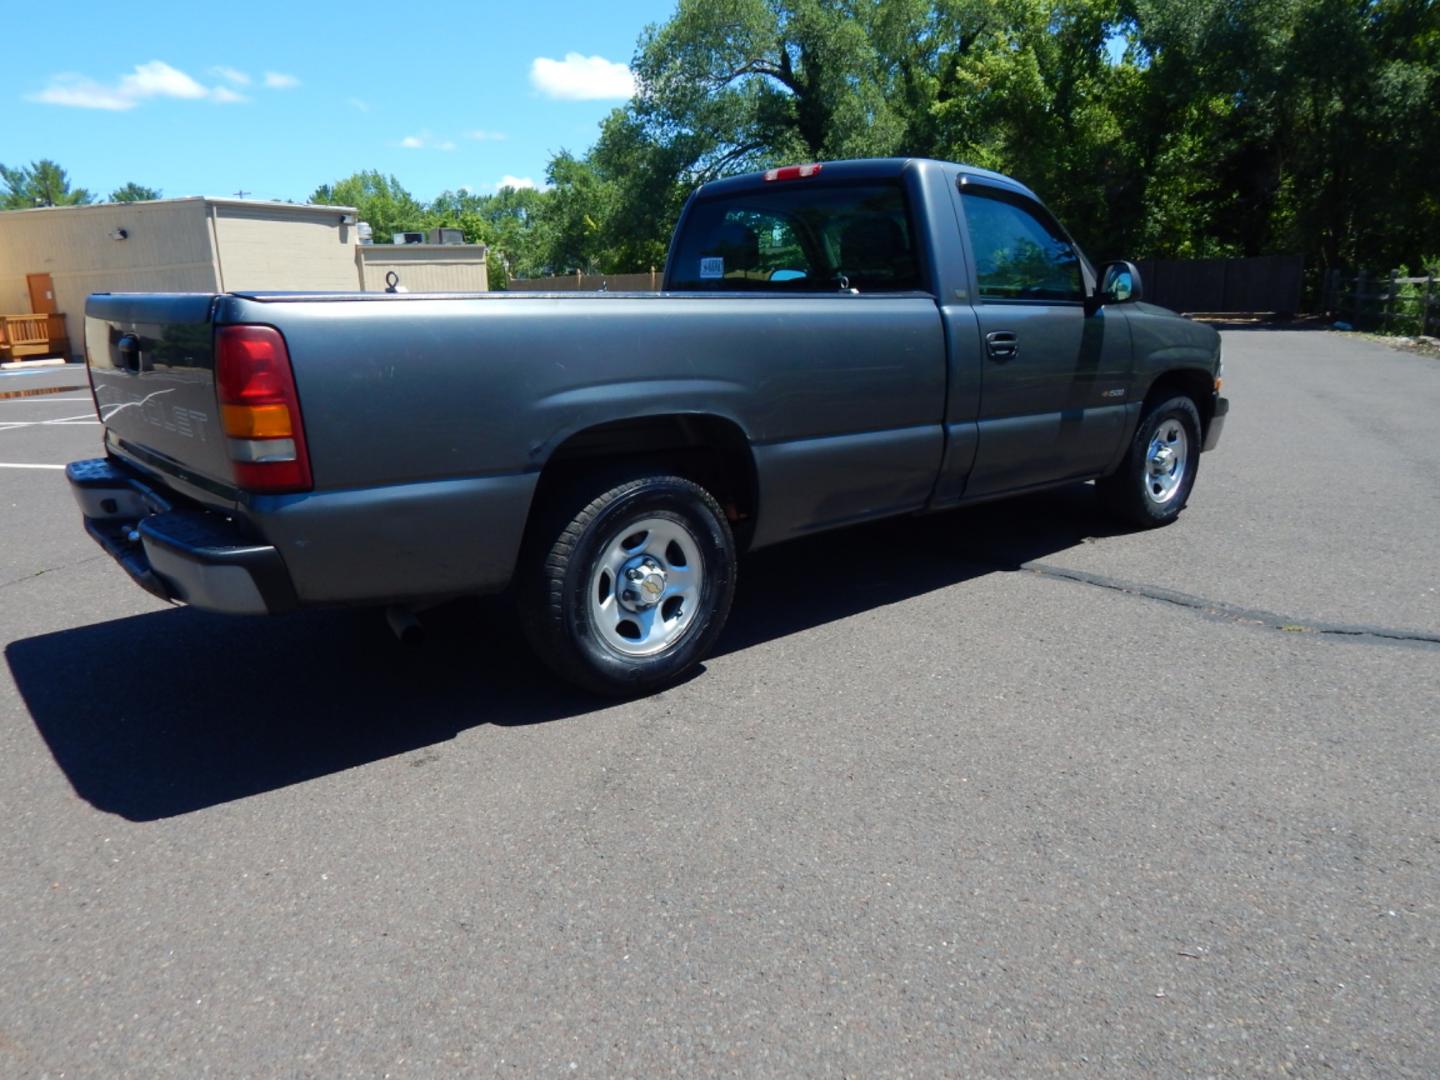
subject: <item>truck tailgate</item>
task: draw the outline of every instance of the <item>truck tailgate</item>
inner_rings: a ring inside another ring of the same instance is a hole
[[[215,393],[213,296],[205,294],[92,295],[87,299],[85,330],[87,362],[101,420],[105,426],[107,450],[184,484],[189,493],[210,501],[233,500],[232,475]]]

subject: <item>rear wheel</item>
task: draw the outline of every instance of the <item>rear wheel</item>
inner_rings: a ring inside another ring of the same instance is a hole
[[[629,696],[654,691],[683,677],[707,654],[725,625],[734,591],[736,554],[730,528],[718,503],[705,489],[684,478],[665,474],[578,484],[559,500],[547,523],[537,525],[531,540],[526,576],[519,599],[523,624],[534,649],[560,676],[593,693]]]
[[[1185,506],[1195,481],[1201,445],[1201,425],[1198,411],[1190,397],[1178,396],[1154,405],[1142,417],[1124,461],[1114,474],[1097,481],[1097,492],[1108,509],[1128,523],[1142,527],[1154,527],[1172,522]]]

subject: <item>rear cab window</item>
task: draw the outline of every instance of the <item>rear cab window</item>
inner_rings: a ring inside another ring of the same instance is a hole
[[[923,290],[921,266],[905,192],[898,181],[821,185],[799,182],[708,198],[695,203],[686,217],[671,266],[669,288],[684,291],[836,292],[853,288],[861,293]]]

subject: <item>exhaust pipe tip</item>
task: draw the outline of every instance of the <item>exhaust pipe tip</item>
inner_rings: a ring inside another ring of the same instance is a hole
[[[425,637],[425,630],[413,611],[407,608],[393,606],[386,609],[385,615],[387,623],[397,639],[405,646],[416,646],[422,643]]]

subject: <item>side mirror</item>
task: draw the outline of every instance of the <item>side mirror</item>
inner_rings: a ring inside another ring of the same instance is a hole
[[[1096,299],[1099,304],[1134,302],[1143,299],[1143,287],[1140,273],[1137,266],[1131,261],[1115,261],[1106,264],[1102,267],[1099,287],[1097,291]]]

